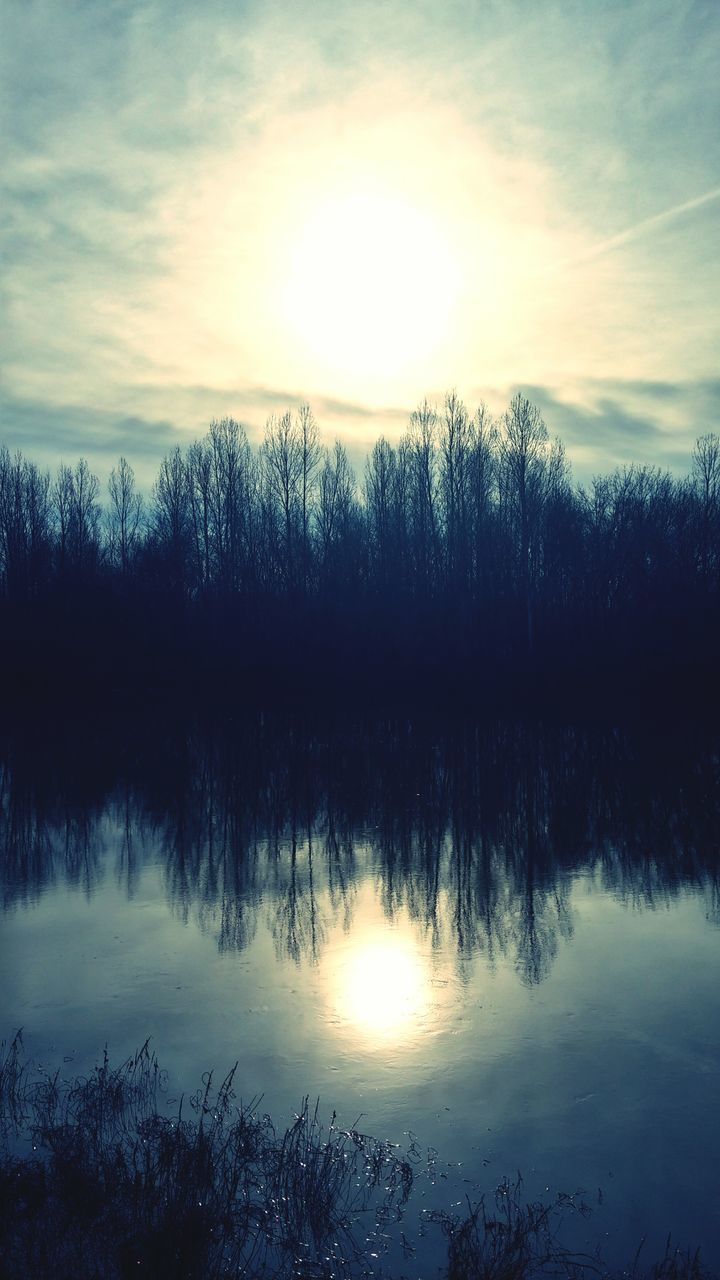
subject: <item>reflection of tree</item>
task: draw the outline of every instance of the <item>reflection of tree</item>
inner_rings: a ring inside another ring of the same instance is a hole
[[[241,951],[253,940],[257,927],[257,915],[256,902],[253,890],[253,876],[249,873],[253,860],[251,856],[246,859],[236,857],[231,851],[225,863],[220,898],[220,916],[218,932],[218,944],[221,951]]]
[[[117,879],[120,886],[124,885],[128,899],[132,899],[135,893],[140,871],[137,853],[137,836],[130,794],[126,786],[119,808],[118,816],[121,826],[121,842],[117,862]]]
[[[327,811],[324,838],[323,856],[326,873],[326,885],[331,911],[335,917],[342,915],[343,928],[347,931],[350,927],[352,918],[352,907],[356,894],[355,878],[357,871],[357,867],[352,827],[348,825],[342,814],[337,814],[331,802]]]
[[[48,837],[42,815],[32,801],[32,796],[26,788],[13,785],[13,775],[6,763],[0,767],[0,828],[2,843],[3,893],[3,908],[32,900],[44,887],[54,882],[54,870]]]
[[[516,968],[525,985],[535,985],[547,976],[557,953],[559,936],[568,939],[573,934],[573,924],[567,896],[560,891],[550,894],[537,893],[529,876],[525,891],[520,901],[520,922],[517,934],[517,953]]]
[[[65,874],[69,884],[81,888],[87,897],[91,897],[100,875],[103,849],[99,827],[91,815],[82,810],[75,810],[66,814],[62,832],[63,846],[62,851]]]
[[[298,964],[304,957],[314,964],[318,961],[318,947],[325,934],[324,924],[317,907],[314,879],[312,835],[308,830],[303,867],[299,865],[297,833],[293,832],[290,843],[289,860],[286,855],[278,864],[279,874],[271,912],[271,928],[278,952],[282,956],[287,956]]]
[[[214,935],[221,950],[241,950],[253,940],[261,917],[266,919],[280,956],[316,962],[333,923],[351,927],[358,881],[371,875],[388,921],[405,911],[434,947],[455,949],[461,974],[470,956],[481,950],[490,965],[507,956],[524,982],[538,983],[549,973],[561,940],[573,935],[570,893],[574,876],[586,868],[622,900],[647,909],[666,904],[687,887],[706,894],[708,917],[719,919],[717,836],[720,810],[713,745],[678,740],[663,744],[636,735],[514,725],[440,727],[390,719],[384,725],[307,728],[258,718],[228,733],[184,731],[160,751],[152,738],[145,759],[123,748],[118,759],[86,759],[82,742],[61,751],[50,741],[45,759],[37,743],[9,744],[0,773],[0,827],[3,905],[26,902],[60,879],[92,894],[103,872],[105,845],[115,841],[117,879],[132,897],[147,860],[161,853],[166,894],[175,911]]]
[[[523,743],[522,763],[518,773],[516,801],[511,812],[512,826],[509,831],[519,917],[516,938],[517,955],[516,968],[523,981],[530,985],[539,983],[547,974],[557,953],[558,936],[569,937],[572,933],[572,922],[566,887],[560,878],[549,835],[552,794],[548,769],[543,767],[542,755],[534,732],[528,732]]]
[[[0,771],[0,881],[3,908],[33,901],[47,887],[61,880],[91,896],[102,875],[103,845],[98,814],[92,809],[70,802],[47,807],[39,793],[22,777],[17,785],[11,769],[4,766]]]

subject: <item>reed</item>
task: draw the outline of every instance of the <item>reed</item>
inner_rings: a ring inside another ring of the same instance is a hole
[[[22,1058],[22,1039],[16,1036],[0,1058],[0,1100],[4,1138],[0,1172],[0,1189],[6,1210],[0,1228],[0,1249],[7,1276],[168,1277],[260,1276],[331,1277],[356,1274],[364,1253],[355,1230],[360,1217],[406,1201],[412,1185],[412,1171],[393,1146],[332,1122],[327,1133],[307,1096],[289,1129],[279,1134],[256,1098],[245,1104],[235,1098],[236,1065],[216,1087],[211,1073],[192,1097],[180,1099],[175,1115],[162,1114],[159,1095],[166,1083],[148,1043],[116,1069],[107,1058],[86,1077],[68,1081],[42,1073],[33,1075]]]
[[[88,1076],[67,1080],[27,1061],[20,1032],[0,1049],[0,1271],[7,1280],[82,1277],[91,1280],[162,1277],[167,1280],[210,1280],[222,1276],[291,1280],[326,1280],[389,1275],[378,1242],[387,1239],[387,1223],[402,1221],[401,1237],[406,1261],[420,1251],[408,1237],[408,1203],[413,1187],[412,1148],[406,1158],[395,1145],[337,1125],[334,1112],[327,1131],[306,1095],[291,1126],[278,1132],[256,1096],[246,1104],[235,1096],[237,1065],[217,1084],[209,1072],[194,1095],[182,1098],[168,1114],[166,1076],[148,1042],[116,1068],[106,1054]],[[563,1246],[559,1231],[568,1214],[590,1213],[579,1198],[561,1195],[550,1204],[526,1201],[520,1177],[500,1183],[493,1195],[468,1204],[464,1216],[424,1209],[420,1219],[441,1229],[447,1240],[447,1280],[529,1280],[546,1275],[591,1280],[611,1274],[599,1256],[574,1253]],[[675,1250],[669,1238],[662,1259],[644,1268],[640,1249],[623,1280],[710,1280],[697,1252]]]

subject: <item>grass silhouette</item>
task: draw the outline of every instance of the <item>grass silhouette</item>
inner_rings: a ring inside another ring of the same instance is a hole
[[[194,1095],[181,1098],[175,1115],[164,1114],[159,1103],[167,1081],[148,1042],[117,1068],[107,1057],[89,1075],[67,1081],[33,1066],[25,1056],[20,1031],[0,1052],[0,1251],[3,1277],[122,1279],[130,1276],[190,1280],[234,1276],[304,1280],[387,1275],[382,1258],[367,1244],[381,1238],[386,1224],[402,1219],[414,1182],[412,1163],[394,1145],[336,1125],[335,1113],[326,1131],[306,1096],[292,1124],[281,1133],[259,1109],[261,1098],[238,1103],[234,1090],[237,1064],[217,1086],[210,1072]],[[526,1280],[538,1276],[609,1276],[600,1257],[574,1254],[561,1244],[557,1231],[566,1212],[589,1212],[572,1197],[560,1196],[550,1204],[525,1202],[520,1178],[502,1182],[491,1198],[468,1204],[465,1217],[425,1210],[424,1219],[439,1226],[447,1238],[447,1280]],[[623,1275],[633,1280],[708,1280],[698,1254],[674,1250],[669,1240],[663,1259],[643,1271],[639,1254]],[[401,1233],[407,1257],[414,1254],[413,1244]]]

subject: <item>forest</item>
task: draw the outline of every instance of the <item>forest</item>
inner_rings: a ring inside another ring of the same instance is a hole
[[[473,415],[454,392],[439,410],[423,402],[397,445],[378,438],[358,481],[341,441],[326,449],[310,406],[269,419],[260,445],[252,446],[242,425],[230,418],[213,421],[205,437],[164,457],[150,495],[141,494],[130,462],[122,456],[112,470],[105,494],[84,458],[51,474],[22,455],[0,448],[0,652],[7,687],[24,700],[90,686],[122,694],[281,698],[340,691],[432,701],[433,697],[527,702],[541,698],[657,697],[659,680],[669,701],[707,703],[720,636],[720,439],[711,432],[697,439],[689,476],[679,478],[657,467],[632,465],[575,485],[561,440],[553,439],[538,409],[520,393],[497,419],[482,406]]]

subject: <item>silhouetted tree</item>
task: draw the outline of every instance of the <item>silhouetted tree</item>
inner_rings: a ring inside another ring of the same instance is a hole
[[[277,509],[277,519],[282,531],[278,554],[279,558],[278,569],[284,576],[286,585],[294,587],[296,579],[298,506],[299,490],[305,471],[301,441],[293,424],[292,414],[288,411],[279,418],[271,417],[267,422],[263,446],[263,454],[268,494],[270,498],[271,519]]]
[[[483,405],[473,414],[453,391],[440,410],[424,400],[395,445],[381,437],[369,452],[360,493],[344,446],[324,449],[309,405],[268,420],[260,448],[252,448],[243,426],[230,417],[212,422],[206,435],[183,450],[178,445],[162,461],[146,512],[128,459],[121,458],[110,475],[106,515],[101,518],[98,483],[85,460],[60,466],[54,480],[17,454],[0,449],[0,587],[5,635],[30,670],[34,638],[63,614],[64,662],[130,669],[112,658],[145,619],[134,657],[145,672],[175,662],[221,680],[223,671],[284,671],[290,684],[329,669],[337,679],[343,667],[370,680],[434,690],[436,680],[475,689],[516,665],[519,674],[544,671],[613,669],[631,682],[649,652],[657,670],[679,670],[691,648],[707,666],[720,639],[720,443],[712,433],[697,440],[689,479],[679,480],[657,467],[631,466],[573,488],[561,443],[552,439],[537,407],[519,393],[497,423]]]
[[[164,571],[164,582],[175,592],[183,592],[188,587],[186,574],[191,528],[190,490],[187,469],[178,446],[162,460],[157,480],[153,488],[152,526]]]
[[[393,564],[395,480],[396,460],[394,452],[385,438],[381,437],[375,444],[366,463],[364,490],[372,580],[383,591],[389,588]]]
[[[492,575],[492,560],[495,549],[496,497],[498,470],[497,448],[498,444],[496,427],[486,407],[482,404],[476,412],[472,426],[472,447],[469,478],[470,524],[468,543],[475,599],[487,596]]]
[[[310,539],[311,513],[317,485],[317,476],[323,453],[319,440],[317,425],[309,405],[301,405],[297,418],[296,428],[299,444],[301,463],[301,473],[300,492],[302,577],[300,585],[303,590],[307,589],[310,572],[311,550]]]
[[[125,458],[121,457],[117,466],[111,471],[108,487],[110,501],[107,514],[108,532],[108,549],[110,562],[118,567],[122,575],[127,575],[134,563],[140,541],[143,513],[143,500],[136,488],[134,471]]]
[[[442,501],[446,584],[451,591],[465,591],[469,583],[471,537],[470,527],[472,500],[473,427],[467,408],[453,391],[446,398],[440,438],[440,489]]]
[[[566,481],[566,465],[560,441],[551,442],[540,411],[518,392],[503,419],[500,441],[500,495],[506,526],[511,536],[518,587],[525,611],[528,649],[532,652],[534,640],[534,602],[542,567],[542,543],[543,521],[548,503]]]
[[[425,401],[411,416],[408,434],[408,455],[410,467],[410,502],[409,517],[415,588],[421,596],[433,592],[440,564],[440,545],[437,479],[438,466],[437,451],[438,420],[436,411]]]
[[[699,571],[704,584],[708,586],[712,582],[716,590],[720,584],[720,438],[714,433],[709,433],[697,439],[692,458],[692,481],[699,503]]]
[[[336,442],[332,453],[326,453],[324,463],[319,474],[316,520],[319,549],[321,579],[326,591],[332,586],[338,589],[342,580],[342,562],[351,560],[352,553],[348,545],[353,529],[356,502],[355,481],[345,448],[340,442]]]
[[[25,460],[19,452],[12,458],[4,445],[0,450],[0,590],[10,597],[23,598],[36,595],[46,580],[50,567],[51,531],[50,476],[41,472],[34,464]]]
[[[98,503],[99,483],[97,476],[91,473],[86,459],[80,458],[74,470],[61,463],[51,491],[59,537],[58,548],[61,574],[68,573],[79,580],[95,569],[99,561],[100,551],[101,510]]]
[[[216,582],[220,591],[239,591],[245,577],[249,543],[248,509],[250,498],[249,480],[250,466],[250,450],[244,428],[232,419],[227,418],[211,424],[207,445],[211,460],[211,501],[210,505],[212,537],[216,566]]]

